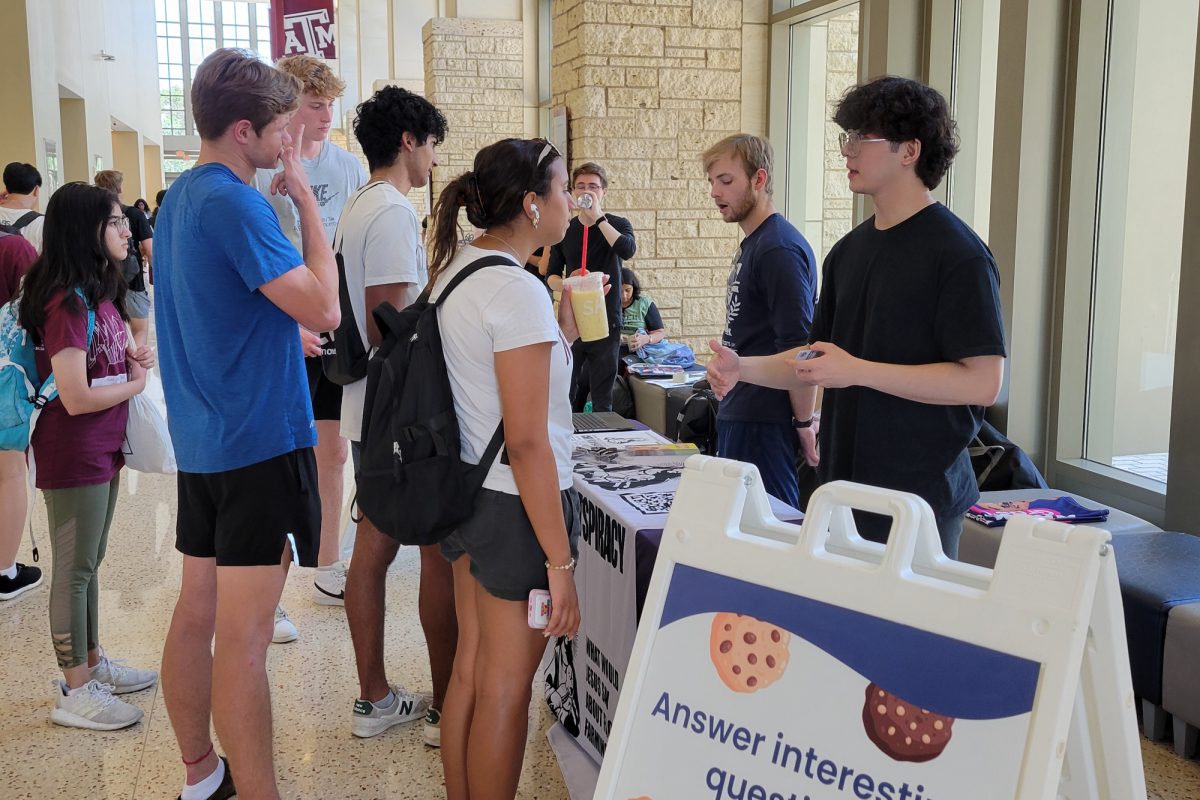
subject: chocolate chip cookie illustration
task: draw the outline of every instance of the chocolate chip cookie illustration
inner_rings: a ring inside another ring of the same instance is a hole
[[[723,612],[715,615],[712,625],[710,640],[710,655],[721,680],[734,692],[752,693],[771,685],[781,677],[788,665],[790,633],[775,626],[746,615]]]
[[[932,712],[909,703],[883,689],[873,682],[866,689],[862,716],[868,738],[885,754],[896,761],[922,762],[934,759],[944,751],[951,737],[954,718]]]

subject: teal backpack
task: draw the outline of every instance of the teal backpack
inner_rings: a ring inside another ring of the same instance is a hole
[[[40,382],[37,374],[32,335],[20,326],[18,310],[20,300],[19,295],[0,308],[0,450],[24,451],[28,448],[37,419],[42,409],[59,395],[53,373]],[[81,290],[75,289],[88,311],[87,345],[90,349],[95,323],[95,313]]]

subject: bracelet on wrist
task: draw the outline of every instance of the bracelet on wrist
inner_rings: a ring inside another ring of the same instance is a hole
[[[545,563],[545,568],[548,570],[563,571],[568,571],[573,570],[576,566],[577,560],[573,556],[569,561],[564,564],[558,565],[554,565],[547,559]]]
[[[814,417],[810,416],[807,420],[798,420],[794,418],[792,420],[792,425],[794,429],[805,429],[811,427],[813,423]]]

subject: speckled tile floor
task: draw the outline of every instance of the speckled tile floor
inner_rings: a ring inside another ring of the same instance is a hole
[[[286,798],[425,800],[444,796],[438,751],[424,746],[418,724],[402,726],[371,740],[354,739],[349,732],[350,709],[357,692],[350,642],[343,609],[316,605],[310,599],[312,570],[293,570],[282,601],[302,634],[298,642],[272,646],[269,658],[275,720],[275,748],[282,795]],[[56,671],[47,633],[48,574],[44,585],[14,601],[0,604],[0,641],[4,642],[0,744],[0,795],[7,799],[54,800],[61,798],[176,798],[182,773],[161,694],[156,689],[125,696],[147,712],[143,722],[125,731],[98,733],[57,727],[48,720]],[[174,551],[174,478],[125,472],[106,559],[101,571],[101,640],[111,655],[141,666],[159,668],[162,644],[177,593],[182,558]],[[387,659],[390,679],[418,690],[430,690],[424,642],[415,613],[419,559],[415,549],[403,549],[388,576]],[[544,736],[551,721],[535,698],[531,711],[526,761],[518,797],[530,800],[567,797],[557,764]],[[44,502],[38,496],[34,531],[46,531]],[[50,544],[42,534],[39,538],[42,570],[49,569]],[[18,560],[30,563],[30,545],[27,537]]]

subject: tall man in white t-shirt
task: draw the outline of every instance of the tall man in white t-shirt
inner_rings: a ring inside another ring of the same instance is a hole
[[[407,90],[393,86],[384,88],[359,106],[354,131],[371,167],[370,182],[352,197],[336,233],[344,266],[347,292],[362,341],[371,349],[382,342],[371,312],[384,301],[402,309],[414,301],[427,282],[427,265],[419,216],[405,195],[412,189],[426,186],[446,131],[446,119],[431,103]],[[425,716],[424,742],[432,746],[440,746],[440,711],[450,677],[458,636],[451,567],[436,544],[421,548],[419,614],[428,647],[433,685],[432,703],[388,683],[383,657],[386,570],[397,555],[399,544],[364,519],[359,523],[346,588],[346,611],[354,646],[360,689],[352,714],[352,732],[358,737],[372,737],[398,724]],[[349,439],[357,473],[366,388],[366,378],[344,387],[340,432]]]
[[[295,141],[300,141],[300,159],[318,204],[320,219],[330,243],[348,198],[367,181],[366,172],[357,158],[326,139],[333,123],[333,103],[342,95],[345,85],[324,61],[306,54],[280,58],[275,67],[299,79],[303,86],[300,105],[290,121],[289,132]],[[302,330],[309,386],[319,442],[315,450],[322,512],[321,541],[313,592],[315,602],[325,605],[343,605],[346,568],[339,554],[340,525],[343,503],[343,479],[348,443],[339,433],[343,387],[326,379],[321,370],[319,335]],[[266,196],[279,217],[283,231],[297,248],[301,247],[300,224],[294,202],[270,188],[282,170],[258,170],[255,180],[256,188]],[[277,611],[275,643],[294,641],[299,634],[281,607]]]
[[[3,174],[4,195],[0,200],[0,223],[4,223],[10,233],[19,233],[40,253],[42,249],[42,230],[44,222],[44,216],[37,212],[42,181],[40,174],[33,165],[19,162],[11,162],[5,166]]]

